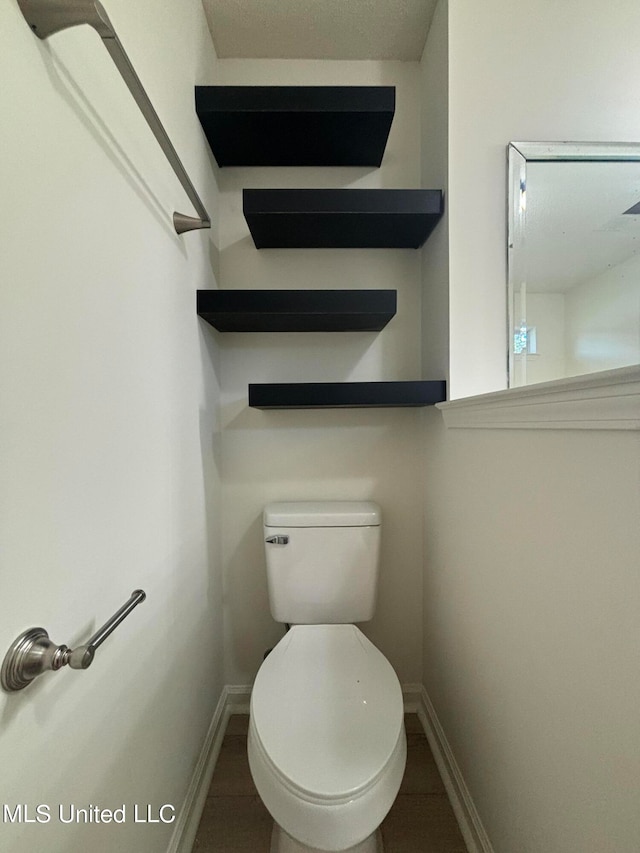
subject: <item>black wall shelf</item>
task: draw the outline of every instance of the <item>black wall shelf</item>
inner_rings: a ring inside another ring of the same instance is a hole
[[[419,248],[425,241],[443,214],[443,196],[440,190],[408,189],[243,189],[243,211],[257,248]]]
[[[197,295],[197,314],[221,332],[313,332],[380,331],[396,313],[397,294],[395,290],[198,290]]]
[[[276,384],[250,384],[248,388],[249,406],[262,409],[314,409],[323,408],[422,407],[446,400],[446,381],[399,381],[395,382],[298,383]]]
[[[291,86],[195,86],[196,111],[215,158],[220,166],[380,166],[395,110],[395,87]]]

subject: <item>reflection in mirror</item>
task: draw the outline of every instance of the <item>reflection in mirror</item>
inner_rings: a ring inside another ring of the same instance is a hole
[[[617,368],[640,363],[640,144],[572,143],[515,143],[509,144],[509,296],[509,385],[513,387]]]

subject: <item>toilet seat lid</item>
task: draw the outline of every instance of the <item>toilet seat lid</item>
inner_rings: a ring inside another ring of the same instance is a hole
[[[382,653],[353,625],[305,625],[293,627],[277,645],[262,664],[252,691],[251,712],[253,725],[262,747],[276,773],[285,783],[307,797],[333,800],[351,796],[366,789],[379,777],[394,753],[403,726],[403,703],[401,689],[395,672]]]

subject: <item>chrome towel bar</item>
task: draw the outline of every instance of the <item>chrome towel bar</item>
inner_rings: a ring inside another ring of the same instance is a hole
[[[64,645],[57,645],[51,641],[47,632],[42,628],[31,628],[19,635],[7,651],[0,672],[0,682],[3,689],[8,692],[14,692],[24,688],[39,675],[48,670],[57,670],[68,664],[72,669],[86,669],[91,665],[96,650],[136,606],[146,599],[144,590],[134,590],[129,599],[90,639],[87,643],[73,650]]]
[[[210,218],[167,134],[110,21],[104,8],[98,0],[18,0],[18,4],[29,26],[40,39],[45,39],[59,31],[86,23],[95,29],[109,53],[191,202],[198,213],[198,218],[174,212],[173,221],[176,232],[180,234],[187,231],[211,227]]]

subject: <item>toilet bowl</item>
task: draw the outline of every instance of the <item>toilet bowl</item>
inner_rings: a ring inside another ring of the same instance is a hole
[[[251,697],[248,754],[251,772],[260,797],[275,821],[271,853],[301,853],[309,851],[348,851],[352,853],[377,853],[381,848],[379,826],[397,796],[407,759],[401,688],[394,670],[383,655],[354,624],[314,624],[293,626],[263,662],[255,681]]]

